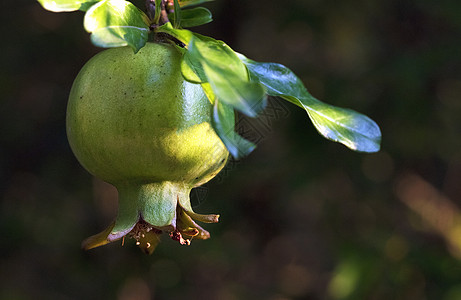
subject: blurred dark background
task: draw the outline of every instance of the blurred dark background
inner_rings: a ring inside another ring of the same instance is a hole
[[[1,1],[0,107],[0,299],[269,299],[461,299],[461,2],[454,0],[351,0],[345,1],[323,0],[218,0],[206,5],[214,14],[215,21],[195,30],[227,42],[231,47],[255,60],[283,63],[298,74],[312,94],[327,103],[354,109],[369,116],[379,124],[383,134],[382,151],[376,154],[355,153],[318,135],[303,110],[273,98],[265,114],[257,121],[241,120],[242,129],[258,143],[257,151],[239,162],[231,162],[220,176],[191,195],[196,211],[202,213],[221,213],[220,223],[205,226],[212,234],[211,240],[195,242],[183,248],[165,237],[153,256],[144,256],[130,239],[122,246],[116,243],[87,252],[80,250],[80,241],[108,226],[116,213],[116,195],[111,187],[93,178],[78,164],[67,143],[65,132],[65,108],[72,81],[85,62],[100,50],[92,46],[82,25],[83,13],[53,13],[45,11],[36,1]]]

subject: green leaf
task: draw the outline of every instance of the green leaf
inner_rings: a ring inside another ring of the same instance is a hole
[[[101,0],[38,0],[38,1],[43,7],[44,8],[50,11],[57,12],[69,12],[78,10],[85,11],[91,7],[91,6],[100,1]]]
[[[181,72],[186,79],[195,83],[200,83],[207,97],[213,105],[212,126],[231,154],[236,158],[240,158],[250,153],[256,146],[249,141],[238,135],[235,131],[234,108],[240,109],[246,113],[254,115],[264,107],[266,100],[265,91],[260,83],[250,81],[247,69],[235,52],[222,42],[213,39],[209,37],[194,34],[189,30],[173,28],[170,22],[156,28],[156,32],[164,32],[174,37],[187,45],[187,49],[183,51],[183,60],[181,64]],[[248,94],[248,99],[240,96]],[[230,105],[222,99],[228,99]],[[254,104],[253,108],[248,104]]]
[[[155,14],[153,22],[154,24],[158,24],[161,16],[161,6],[162,0],[155,0]]]
[[[256,146],[251,142],[245,139],[239,135],[234,131],[235,125],[234,112],[233,108],[217,100],[214,103],[212,115],[212,123],[213,127],[220,138],[230,153],[234,158],[238,159],[249,154],[254,150]]]
[[[210,84],[206,82],[205,83],[201,83],[202,88],[204,92],[208,99],[209,99],[210,103],[214,105],[214,104],[216,100],[216,96],[213,91]]]
[[[184,78],[188,81],[194,83],[206,83],[207,81],[206,76],[200,64],[198,64],[196,60],[192,60],[190,59],[190,55],[186,54],[189,53],[186,51],[181,62],[181,71]]]
[[[203,3],[208,2],[215,1],[213,0],[180,0],[179,3],[179,5],[183,8],[191,6],[199,5]]]
[[[221,101],[230,105],[234,108],[251,117],[255,117],[258,113],[264,109],[267,100],[264,88],[258,81],[251,81],[246,67],[234,51],[222,41],[218,41],[209,37],[193,34],[190,30],[172,28],[171,23],[167,23],[156,29],[159,32],[163,32],[171,35],[187,45],[187,51],[184,55],[184,62],[182,66],[182,71],[185,79],[197,83],[207,82],[210,83],[212,90]]]
[[[84,22],[85,29],[91,33],[91,40],[96,46],[105,47],[118,47],[128,45],[133,48],[135,53],[144,46],[148,39],[149,27],[148,17],[140,10],[131,3],[124,0],[104,0],[91,7],[85,15]]]
[[[308,92],[299,78],[290,70],[282,65],[274,63],[261,63],[253,61],[241,55],[241,58],[248,68],[250,72],[250,76],[257,78],[267,89],[267,93],[272,96],[279,96],[300,107],[305,109],[314,125],[320,134],[329,139],[343,144],[353,150],[364,152],[376,152],[380,150],[381,133],[377,124],[372,120],[366,116],[352,110],[341,108],[326,104],[316,99]]]
[[[194,35],[191,31],[185,29],[181,29],[173,28],[171,22],[168,22],[163,25],[157,28],[156,27],[156,32],[161,32],[169,34],[183,43],[187,45],[190,41]]]
[[[234,108],[251,117],[255,117],[258,113],[264,109],[266,102],[266,96],[263,86],[257,81],[250,81],[246,67],[241,61],[233,50],[224,43],[220,41],[212,40],[203,41],[199,38],[192,38],[187,47],[188,51],[185,55],[191,64],[201,68],[205,76],[217,98]],[[202,71],[196,73],[200,79]]]
[[[179,28],[181,27],[182,19],[182,12],[178,2],[178,0],[174,0],[174,5],[173,22],[173,27],[175,28]]]
[[[203,7],[200,7],[191,9],[183,10],[182,9],[181,15],[181,19],[180,26],[185,28],[188,27],[192,27],[199,26],[205,24],[206,24],[212,21],[212,16],[211,12],[207,9]],[[174,14],[169,14],[169,18],[174,24],[176,19],[175,14]]]

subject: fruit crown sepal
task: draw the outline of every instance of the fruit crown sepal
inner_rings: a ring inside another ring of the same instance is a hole
[[[208,239],[211,234],[195,222],[214,223],[218,222],[219,216],[214,214],[205,215],[194,213],[190,205],[189,194],[191,188],[178,184],[165,182],[119,188],[119,209],[117,219],[113,222],[103,231],[86,239],[82,243],[82,249],[89,250],[122,239],[122,246],[126,237],[136,240],[136,244],[145,254],[152,254],[159,243],[162,233],[167,233],[169,237],[183,245],[189,245],[193,239]]]

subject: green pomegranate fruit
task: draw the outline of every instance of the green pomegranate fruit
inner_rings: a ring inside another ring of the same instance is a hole
[[[188,244],[192,238],[206,239],[210,235],[194,221],[217,222],[218,215],[200,215],[193,212],[189,198],[190,190],[212,179],[225,166],[229,153],[210,124],[211,104],[204,94],[200,85],[190,83],[184,80],[180,72],[181,53],[171,45],[156,43],[149,43],[136,54],[129,47],[113,48],[99,53],[83,67],[72,86],[67,111],[67,135],[72,150],[83,167],[95,176],[114,185],[119,191],[119,206],[117,218],[106,230],[85,240],[82,246],[89,249],[129,236],[135,238],[139,246],[147,253],[152,253],[158,243],[160,233],[165,232],[182,244]]]

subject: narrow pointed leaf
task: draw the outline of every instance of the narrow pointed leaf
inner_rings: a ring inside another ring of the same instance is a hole
[[[267,88],[267,93],[272,96],[279,96],[306,110],[312,122],[320,134],[329,139],[343,144],[353,150],[364,152],[376,152],[380,150],[381,133],[377,124],[372,120],[366,116],[350,109],[341,108],[326,104],[316,99],[308,92],[299,78],[290,70],[284,66],[276,63],[261,63],[253,61],[242,56],[240,56],[248,68],[252,77],[256,78]]]
[[[156,24],[158,24],[161,16],[161,6],[162,0],[155,0],[155,14],[153,23]]]
[[[38,1],[43,7],[44,8],[50,11],[57,12],[67,12],[76,11],[78,10],[85,11],[100,0],[38,0]]]
[[[178,2],[178,0],[174,0],[174,11],[173,16],[172,14],[174,20],[173,21],[173,27],[175,28],[179,28],[181,27],[182,19],[182,12]]]
[[[202,7],[198,7],[198,8],[189,9],[181,11],[181,19],[180,26],[184,28],[191,27],[199,26],[210,22],[213,20],[211,12],[207,9]],[[169,14],[169,18],[174,24],[176,19],[175,14],[174,14]]]
[[[255,117],[258,113],[264,109],[266,102],[266,96],[263,86],[257,81],[250,81],[246,67],[241,61],[232,49],[222,42],[214,40],[205,42],[199,38],[192,38],[187,47],[188,51],[186,54],[195,65],[201,66],[206,77],[218,99],[234,108],[251,117]]]
[[[212,117],[212,124],[216,132],[232,156],[237,159],[241,158],[247,155],[253,151],[256,146],[251,142],[245,139],[239,135],[235,132],[235,125],[234,112],[232,108],[228,105],[217,100],[215,100],[214,103]]]
[[[147,16],[140,10],[128,1],[122,0],[104,0],[91,7],[87,12],[84,19],[84,25],[86,30],[91,33],[91,40],[96,46],[105,47],[117,47],[129,45],[136,52],[146,44],[149,31],[149,22]]]

